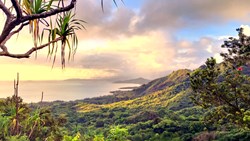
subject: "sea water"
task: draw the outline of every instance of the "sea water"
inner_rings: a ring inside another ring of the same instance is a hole
[[[81,81],[77,80],[79,81],[23,81],[19,82],[19,91],[18,95],[22,97],[24,101],[29,103],[32,102],[39,102],[41,99],[42,93],[43,91],[43,101],[54,101],[58,100],[67,101],[78,100],[86,98],[96,97],[100,96],[109,95],[111,94],[110,91],[114,91],[120,89],[118,88],[127,87],[131,87],[140,86],[137,84],[117,83],[113,83],[108,81],[102,80],[87,80]],[[14,89],[14,83],[9,81],[10,82],[4,81],[0,81],[0,98],[5,98],[9,96],[12,96],[14,92],[13,87]]]

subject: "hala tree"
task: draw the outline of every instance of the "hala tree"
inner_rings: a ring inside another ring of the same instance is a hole
[[[3,100],[0,100],[0,140],[12,140],[9,138],[18,138],[16,139],[11,139],[14,140],[18,140],[21,138],[25,138],[28,140],[46,140],[47,138],[51,138],[51,140],[62,140],[63,135],[60,131],[61,129],[64,125],[66,121],[66,119],[62,116],[54,117],[52,113],[49,109],[43,108],[39,108],[32,112],[32,111],[28,106],[27,104],[23,103],[21,98],[14,95]],[[17,109],[15,106],[18,99],[19,106],[18,109],[18,120],[16,117],[16,113]]]
[[[83,24],[84,20],[75,19],[74,7],[76,7],[77,0],[71,0],[67,6],[63,0],[12,0],[8,1],[4,0],[0,0],[0,8],[2,12],[5,17],[5,21],[0,36],[0,56],[4,56],[21,59],[22,58],[29,58],[35,51],[35,53],[39,50],[48,47],[48,57],[54,56],[53,65],[55,61],[58,48],[60,48],[61,54],[61,59],[62,67],[65,68],[65,49],[67,46],[69,51],[68,55],[68,59],[72,58],[76,52],[77,46],[77,36],[75,31],[84,28]],[[6,45],[7,41],[11,39],[15,35],[19,33],[25,26],[29,26],[29,32],[32,34],[34,46],[29,48],[26,52],[22,53],[13,53],[9,52],[10,46]],[[48,35],[47,41],[43,42],[42,40],[44,35]],[[44,30],[40,29],[42,23],[45,27]],[[103,0],[101,0],[101,5],[103,10]],[[48,31],[48,33],[44,34],[44,31]],[[116,0],[112,1],[116,4]]]
[[[197,104],[205,108],[209,108],[212,112],[206,117],[208,121],[219,121],[219,123],[223,123],[228,122],[247,127],[250,127],[249,120],[250,122],[250,79],[248,71],[249,67],[248,63],[250,58],[250,37],[243,34],[243,28],[237,29],[238,33],[238,38],[229,37],[229,40],[225,41],[222,47],[228,49],[228,52],[220,54],[224,59],[224,61],[222,64],[216,64],[216,60],[213,58],[208,58],[204,66],[194,71],[190,76],[191,86],[194,92],[191,98]]]
[[[17,75],[17,79],[14,82],[14,95],[5,99],[1,99],[0,102],[0,140],[48,140],[48,138],[51,140],[62,140],[64,134],[60,131],[64,128],[62,128],[67,121],[67,120],[63,114],[55,118],[50,110],[46,108],[39,106],[34,110],[30,109],[27,104],[23,103],[23,99],[18,96],[19,84],[19,75]],[[42,105],[43,99],[43,92],[40,104]]]

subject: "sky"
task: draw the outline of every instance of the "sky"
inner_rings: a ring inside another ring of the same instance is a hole
[[[100,0],[77,0],[76,17],[88,22],[84,24],[87,30],[78,31],[79,45],[74,61],[70,61],[66,63],[66,68],[62,70],[60,64],[60,55],[59,53],[54,67],[52,70],[52,61],[46,59],[47,49],[44,49],[38,52],[38,58],[32,57],[28,59],[15,59],[4,57],[0,57],[1,66],[0,73],[0,80],[13,80],[19,71],[22,80],[53,80],[76,79],[128,79],[138,77],[142,77],[152,79],[164,76],[175,70],[187,68],[188,69],[194,69],[203,64],[208,57],[215,57],[217,61],[221,61],[219,53],[223,51],[220,47],[224,40],[231,36],[237,37],[236,28],[245,27],[245,33],[249,32],[250,11],[249,10],[250,4],[249,0],[211,0],[128,0],[124,0],[124,4],[117,0],[118,7],[117,8],[111,0],[104,0],[104,12],[102,12]],[[14,37],[7,42],[11,52],[20,53],[25,52],[28,48],[33,46],[32,37],[28,32],[28,28],[25,28],[18,37]]]

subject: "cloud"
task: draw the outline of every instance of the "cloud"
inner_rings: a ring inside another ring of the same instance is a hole
[[[53,78],[58,79],[68,78],[73,76],[81,78],[105,78],[109,77],[116,78],[124,78],[141,76],[151,78],[159,77],[173,70],[184,68],[194,69],[205,62],[206,58],[213,56],[219,59],[219,54],[221,51],[220,46],[222,42],[227,36],[213,37],[209,37],[197,33],[196,38],[191,40],[182,38],[178,35],[180,31],[187,29],[208,29],[205,34],[209,34],[208,26],[215,26],[219,28],[227,24],[232,21],[247,21],[249,18],[249,9],[250,1],[246,0],[239,1],[233,0],[221,0],[217,1],[207,0],[153,0],[144,0],[142,6],[135,9],[120,5],[117,9],[111,1],[106,0],[104,8],[106,12],[102,12],[100,1],[88,0],[79,0],[76,8],[77,17],[86,21],[85,27],[87,28],[87,31],[78,31],[79,45],[74,62],[70,62],[67,66],[70,71],[61,76],[59,71]],[[29,70],[29,66],[38,64],[47,68],[40,68],[45,72],[46,76],[50,72],[52,63],[46,60],[47,49],[38,52],[39,55],[37,60],[34,59],[24,60],[20,62],[9,60],[1,61],[1,63],[11,64],[18,63],[25,65],[26,69],[18,67],[21,71]],[[16,52],[22,52],[33,45],[31,40],[31,36],[22,32],[22,37],[17,41],[13,38],[8,44],[11,48],[10,50]],[[60,56],[58,55],[56,67],[60,67]],[[39,72],[39,68],[30,69],[34,72]],[[16,45],[22,45],[22,48]]]
[[[176,53],[174,57],[172,59],[170,67],[167,69],[172,70],[181,69],[183,68],[194,69],[198,67],[203,64],[207,58],[216,56],[218,59],[218,54],[223,51],[222,50],[219,45],[223,42],[222,41],[216,38],[206,37],[202,37],[197,40],[193,41],[185,40],[180,40],[174,41],[172,48],[174,47],[176,49]]]
[[[122,58],[124,57],[117,54],[109,53],[102,53],[100,54],[96,54],[86,55],[82,57],[82,61],[81,64],[83,68],[87,68],[104,69],[111,69],[113,70],[122,69],[126,66],[128,66],[128,64],[126,62],[125,58]]]
[[[116,75],[115,72],[112,72],[107,70],[97,69],[79,68],[75,68],[69,67],[64,70],[63,71],[60,67],[56,67],[52,69],[51,70],[51,65],[45,65],[37,63],[36,64],[28,62],[23,62],[23,60],[16,60],[14,61],[1,64],[0,76],[1,80],[13,80],[17,72],[19,72],[21,76],[21,80],[61,80],[73,78],[86,79],[103,79],[110,78]],[[1,62],[6,62],[1,59],[0,58]]]
[[[145,0],[140,7],[136,10],[126,6],[120,4],[118,8],[111,8],[115,5],[110,1],[105,1],[105,12],[102,12],[101,5],[99,1],[87,0],[82,1],[78,1],[77,8],[77,18],[83,19],[88,23],[84,25],[88,28],[86,32],[81,32],[81,38],[118,38],[121,36],[129,36],[138,35],[157,30],[162,30],[166,32],[173,32],[172,34],[177,31],[190,28],[200,29],[204,29],[210,26],[214,26],[215,23],[217,27],[224,26],[229,22],[234,21],[241,21],[243,22],[248,21],[250,12],[249,11],[250,1],[246,0],[239,1],[235,0],[222,0],[216,1],[206,0],[200,1],[202,0],[174,0],[157,0],[157,2],[153,0]]]
[[[112,71],[115,75],[112,77],[121,78],[135,77],[142,76],[152,78],[159,77],[166,74],[171,71],[184,68],[193,69],[197,68],[204,63],[207,58],[214,56],[218,58],[218,54],[221,52],[220,45],[222,41],[216,38],[208,37],[202,37],[198,40],[192,41],[181,39],[183,40],[178,40],[169,35],[164,32],[160,31],[156,31],[141,35],[136,35],[127,37],[125,36],[120,38],[116,40],[110,40],[103,39],[103,41],[97,40],[96,42],[93,40],[84,42],[81,42],[82,45],[86,44],[86,49],[78,50],[77,61],[78,65],[84,68],[93,69],[100,69]]]
[[[243,32],[245,35],[250,36],[250,26],[248,25],[241,25],[241,28],[245,29],[243,31]]]
[[[169,30],[176,30],[189,27],[202,28],[206,25],[211,25],[215,23],[218,25],[216,26],[222,25],[230,21],[246,21],[249,17],[249,11],[250,1],[246,0],[239,1],[235,0],[221,0],[217,1],[209,0],[173,0],[175,1],[169,0],[158,0],[157,2],[153,0],[147,0],[140,11],[140,17],[144,18],[138,23],[137,28],[141,30],[147,30],[167,28]]]
[[[87,50],[82,49],[78,51],[77,56],[77,61],[83,68],[88,67],[86,68],[101,69],[112,70],[117,73],[117,77],[140,76],[150,76],[151,72],[164,71],[167,65],[170,64],[170,59],[172,59],[176,52],[175,49],[170,46],[172,38],[164,33],[159,31],[155,32],[151,32],[147,34],[141,35],[136,35],[128,37],[124,36],[116,40],[110,40],[102,39],[105,41],[96,41],[98,42],[91,41],[81,42],[80,45],[87,45]]]
[[[156,0],[145,0],[140,8],[134,9],[124,6],[120,6],[117,8],[113,8],[114,4],[110,1],[105,1],[104,14],[101,10],[101,6],[99,1],[87,0],[82,1],[78,1],[77,10],[77,16],[82,19],[88,22],[86,25],[87,31],[80,33],[79,49],[77,53],[75,62],[70,66],[98,70],[104,70],[113,74],[112,77],[117,77],[122,78],[142,76],[153,78],[162,76],[173,70],[184,68],[193,69],[203,64],[207,58],[213,56],[219,59],[219,53],[223,51],[220,47],[222,40],[215,37],[208,37],[204,35],[193,40],[178,38],[177,31],[190,28],[205,29],[212,25],[223,26],[229,22],[234,21],[247,21],[249,18],[249,9],[250,1],[246,0],[239,1],[235,0],[222,0],[218,1],[204,0]]]
[[[105,5],[104,6],[104,12],[102,12],[102,10],[100,2],[91,0],[85,0],[83,1],[79,1],[77,7],[77,17],[81,19],[83,19],[88,23],[84,25],[87,27],[87,31],[82,33],[82,37],[89,38],[100,37],[104,38],[109,37],[116,38],[114,37],[120,36],[124,34],[128,35],[133,33],[129,30],[128,30],[132,23],[131,23],[136,15],[136,14],[133,10],[128,8],[124,6],[120,6],[119,8],[112,8],[112,1],[104,1]]]

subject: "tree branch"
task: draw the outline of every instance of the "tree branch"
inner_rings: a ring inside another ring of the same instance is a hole
[[[41,18],[46,18],[53,15],[63,12],[68,11],[75,7],[76,3],[76,0],[72,0],[70,4],[68,6],[55,9],[50,10],[50,11],[39,14],[34,14],[25,16],[19,21],[22,22],[23,22],[36,19]]]
[[[10,33],[2,43],[3,44],[4,44],[15,34],[19,33],[23,28],[25,26],[29,24],[29,22],[25,22],[27,23],[24,23],[16,30]]]
[[[17,15],[17,19],[20,19],[22,16],[22,8],[21,10],[20,5],[18,1],[16,0],[11,0],[13,6],[15,10]]]
[[[0,52],[0,56],[5,56],[13,58],[21,59],[22,58],[29,58],[32,53],[36,51],[44,48],[50,45],[51,44],[59,41],[62,40],[62,37],[59,37],[52,41],[37,47],[33,47],[25,53],[23,54],[13,54],[9,53],[6,46],[2,45],[0,47],[2,50],[2,52]]]
[[[15,19],[10,18],[10,20],[7,19],[6,24],[6,25],[3,30],[0,37],[0,44],[3,45],[3,42],[8,36],[13,29],[20,24],[25,22],[28,21],[41,18],[45,18],[50,16],[55,15],[62,12],[68,11],[75,7],[76,3],[76,0],[71,0],[71,2],[68,6],[55,9],[50,10],[50,11],[39,14],[36,14],[24,16],[19,19],[15,18]],[[0,6],[5,7],[3,3],[0,3]],[[9,22],[7,24],[7,21],[11,21]],[[8,14],[7,17],[8,18],[9,18]]]
[[[8,52],[8,50],[6,46],[3,45],[1,46],[0,47],[2,50],[2,54],[4,52]]]
[[[11,12],[9,10],[4,4],[1,0],[0,2],[0,9],[2,9],[2,11],[6,14],[7,18],[9,16],[11,16]]]
[[[0,9],[2,9],[2,10],[6,16],[7,19],[6,19],[4,27],[5,28],[8,26],[11,21],[13,17],[12,13],[11,12],[5,5],[1,0],[0,2]]]

